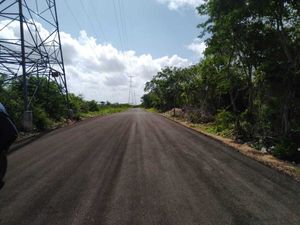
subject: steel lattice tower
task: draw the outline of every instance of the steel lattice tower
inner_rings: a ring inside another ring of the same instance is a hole
[[[23,85],[25,118],[26,112],[30,112],[30,104],[32,96],[28,96],[28,79],[30,76],[45,77],[49,80],[54,81],[58,86],[62,94],[66,95],[66,104],[68,101],[68,93],[65,70],[59,29],[59,25],[55,0],[0,0],[0,75],[4,78],[4,82],[8,82],[17,79],[22,80]],[[15,32],[9,32],[13,26]],[[37,83],[36,90],[39,88]]]
[[[135,93],[133,89],[134,89],[133,82],[134,75],[133,77],[132,75],[127,77],[129,77],[129,88],[128,103],[130,105],[135,105]]]

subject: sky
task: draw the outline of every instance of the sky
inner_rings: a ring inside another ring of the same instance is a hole
[[[76,94],[81,94],[87,100],[105,101],[127,103],[129,94],[129,76],[133,76],[133,90],[135,98],[132,103],[140,103],[140,99],[144,92],[145,83],[166,66],[181,67],[186,67],[196,63],[201,59],[205,46],[204,41],[196,38],[201,33],[197,26],[204,18],[198,16],[195,8],[203,2],[202,0],[76,0],[56,0],[61,36],[62,46],[65,63],[66,73],[69,91]],[[16,27],[10,26],[6,32],[2,32],[1,36],[10,35]],[[41,28],[47,32],[47,28],[42,23]]]

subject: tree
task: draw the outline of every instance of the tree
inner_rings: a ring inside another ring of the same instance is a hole
[[[247,141],[253,141],[265,145],[275,145],[275,149],[279,149],[280,155],[295,159],[295,155],[300,155],[296,147],[300,145],[300,2],[296,0],[268,0],[264,1],[254,0],[237,1],[209,0],[198,7],[199,14],[207,16],[208,20],[198,26],[202,31],[200,37],[207,37],[205,56],[198,64],[187,68],[166,68],[154,76],[152,80],[146,84],[145,90],[147,94],[143,96],[143,104],[163,110],[169,110],[175,107],[193,107],[198,109],[201,113],[196,116],[200,117],[206,114],[215,116],[217,126],[222,129],[232,129],[235,136],[240,139]],[[288,150],[283,151],[285,144]]]

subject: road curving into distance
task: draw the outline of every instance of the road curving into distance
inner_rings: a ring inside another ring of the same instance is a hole
[[[157,115],[138,109],[127,111],[127,112],[81,122],[75,125],[57,130],[49,134],[9,155],[9,167],[4,187],[0,192],[0,225],[7,225],[147,225],[235,225],[250,224],[261,225],[265,224],[300,225],[300,185],[288,177],[238,153],[220,143]]]

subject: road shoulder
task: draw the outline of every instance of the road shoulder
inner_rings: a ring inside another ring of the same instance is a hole
[[[199,133],[215,140],[248,157],[257,161],[261,163],[282,173],[291,177],[300,183],[300,168],[296,166],[289,162],[278,159],[272,155],[268,153],[263,153],[253,148],[246,144],[241,144],[231,139],[222,137],[214,134],[209,133],[201,128],[195,124],[190,123],[181,119],[172,117],[166,114],[162,113],[155,113],[162,116],[170,120]]]

